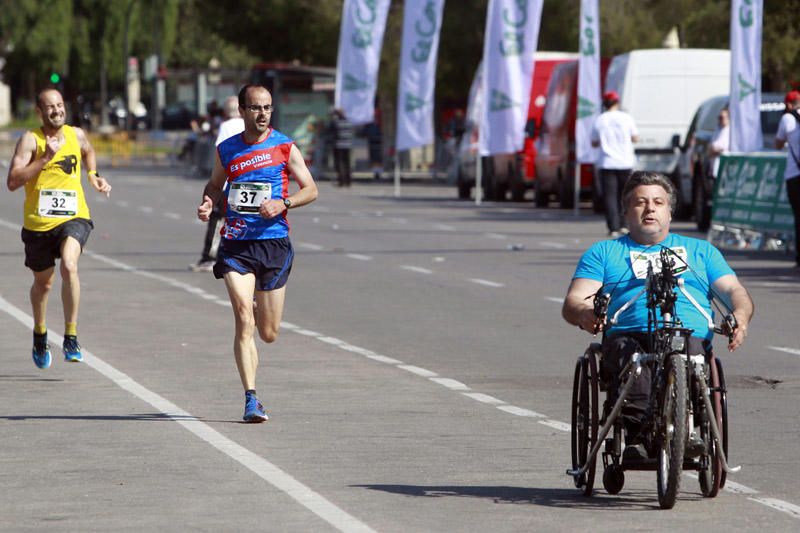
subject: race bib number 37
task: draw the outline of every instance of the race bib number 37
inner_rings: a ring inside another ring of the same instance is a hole
[[[229,190],[228,197],[228,205],[235,212],[243,214],[251,214],[258,213],[261,203],[265,200],[271,198],[271,184],[267,183],[248,183],[232,183]]]
[[[77,191],[69,190],[54,190],[42,189],[39,193],[38,214],[43,217],[58,218],[70,218],[77,215],[78,203]]]

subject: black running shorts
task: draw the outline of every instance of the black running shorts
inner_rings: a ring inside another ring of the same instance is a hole
[[[257,240],[234,240],[222,239],[218,253],[217,261],[213,269],[214,274],[217,279],[221,279],[228,272],[237,272],[241,274],[253,273],[256,277],[256,290],[267,291],[282,288],[287,282],[293,263],[293,250],[289,237],[284,238]]]
[[[79,242],[82,251],[94,226],[92,220],[80,218],[73,218],[50,230],[42,232],[30,230],[23,228],[21,232],[21,238],[25,245],[25,266],[36,272],[41,272],[55,266],[55,260],[60,258],[60,250],[62,241],[67,237],[73,237]]]

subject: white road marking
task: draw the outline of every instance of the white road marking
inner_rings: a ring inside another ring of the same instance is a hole
[[[500,240],[504,240],[508,238],[507,236],[503,234],[493,233],[487,233],[484,235],[488,238]]]
[[[800,506],[795,505],[778,499],[771,498],[751,497],[750,500],[772,508],[790,515],[791,516],[796,519],[800,519]]]
[[[466,391],[471,390],[468,386],[461,382],[450,378],[435,377],[431,377],[430,380],[451,390]]]
[[[471,392],[462,392],[461,394],[479,402],[494,405],[498,405],[507,404],[504,401],[489,395],[483,393]]]
[[[407,224],[409,219],[397,217],[393,217],[388,219],[390,222],[398,224]]]
[[[403,364],[402,361],[389,357],[383,355],[375,354],[366,355],[366,357],[372,360],[386,364],[398,366]]]
[[[517,416],[539,418],[546,418],[546,415],[541,414],[531,410],[526,409],[511,405],[498,405],[496,408],[503,411]]]
[[[347,257],[358,260],[365,261],[370,261],[373,259],[371,256],[359,254],[351,253],[345,255],[347,256]]]
[[[442,231],[454,231],[456,228],[453,226],[448,225],[444,224],[435,224],[433,228]]]
[[[770,349],[787,353],[795,355],[800,355],[800,349],[791,348],[787,347],[775,346],[768,346]]]
[[[547,247],[559,249],[564,249],[567,247],[565,244],[556,242],[545,241],[541,241],[539,244],[542,246]]]
[[[340,531],[347,532],[374,532],[372,528],[337,506],[272,463],[225,436],[168,400],[143,386],[90,352],[83,347],[84,363],[111,381],[120,388],[151,406],[205,442],[236,461],[265,481],[286,494],[298,503]],[[31,330],[34,320],[0,296],[0,308]],[[49,329],[49,336],[59,344],[63,343],[63,337]]]
[[[139,210],[147,214],[149,214],[153,212],[154,211],[152,207],[146,206],[141,206],[140,205]]]
[[[413,365],[402,364],[396,366],[399,368],[420,376],[429,378],[438,376],[438,374],[429,370]]]
[[[129,207],[129,203],[126,201],[121,200],[117,200],[116,202],[115,200],[115,204],[120,207],[125,208]]]
[[[303,242],[299,242],[298,241],[297,246],[307,249],[315,251],[319,251],[324,250],[324,247],[320,245],[309,243]]]
[[[171,212],[164,212],[163,215],[167,218],[175,220],[179,220],[181,219],[181,215],[177,213]]]
[[[408,265],[402,265],[401,267],[402,269],[418,273],[425,274],[432,274],[433,272],[432,270],[425,268],[416,266]]]
[[[496,288],[500,288],[505,286],[504,284],[488,280],[477,278],[470,278],[469,281],[478,284],[490,287]]]
[[[314,331],[301,328],[295,330],[295,334],[296,333],[306,336],[312,337],[316,337],[318,338],[323,336],[322,334]]]
[[[567,432],[571,432],[571,425],[563,422],[549,419],[545,420],[542,420],[537,423],[562,431]]]
[[[727,480],[724,489],[729,492],[737,494],[758,494],[758,491],[738,483]]]
[[[545,299],[549,301],[563,304],[564,302],[564,298],[554,297],[546,297]]]
[[[336,346],[340,346],[341,345],[346,344],[346,342],[340,339],[334,337],[326,336],[321,336],[317,338],[319,340],[326,343]]]

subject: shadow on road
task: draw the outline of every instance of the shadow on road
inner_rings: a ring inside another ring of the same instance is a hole
[[[655,510],[659,508],[654,492],[627,492],[620,496],[604,495],[590,498],[583,496],[574,489],[498,486],[429,486],[407,485],[354,485],[354,487],[410,496],[435,498],[452,497],[469,497],[491,500],[496,503],[529,504],[550,507],[593,510],[615,511],[622,510]]]

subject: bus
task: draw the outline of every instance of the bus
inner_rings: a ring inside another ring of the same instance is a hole
[[[328,115],[334,101],[335,79],[335,67],[307,66],[291,63],[261,63],[254,66],[251,71],[250,82],[266,86],[272,94],[274,109],[271,121],[272,126],[291,138],[302,152],[309,166],[322,163],[325,157],[323,134]]]

